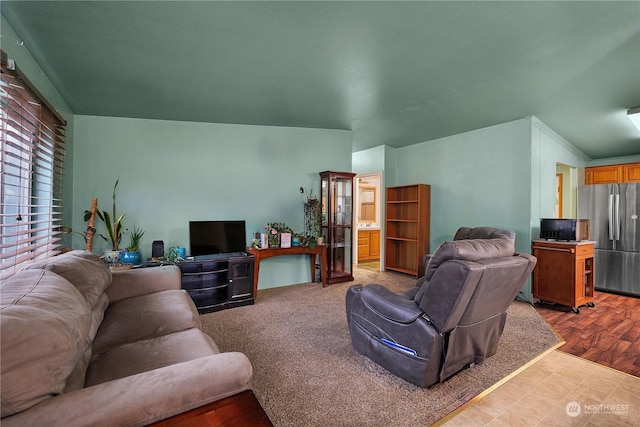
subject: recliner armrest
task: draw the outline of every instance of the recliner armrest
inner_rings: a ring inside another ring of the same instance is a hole
[[[410,323],[414,321],[423,314],[417,304],[413,300],[402,294],[397,294],[378,284],[371,284],[362,288],[362,299],[370,308],[379,314],[394,321],[402,323]]]

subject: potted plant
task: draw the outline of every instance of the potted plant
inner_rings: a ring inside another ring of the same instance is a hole
[[[120,258],[123,263],[136,265],[140,265],[142,262],[142,257],[140,249],[140,243],[143,236],[145,232],[142,228],[134,228],[129,237],[129,244],[120,254]]]
[[[177,264],[184,261],[184,258],[180,254],[180,247],[170,247],[164,256],[159,261],[161,265],[173,264]]]
[[[315,243],[317,239],[321,239],[322,235],[322,207],[320,201],[313,196],[313,190],[311,190],[304,205],[305,226],[305,230],[307,237],[312,237]],[[319,241],[318,244],[322,244]]]
[[[268,236],[268,247],[280,247],[280,239],[282,233],[287,233],[291,234],[293,232],[291,228],[284,223],[275,222],[269,223],[264,227],[267,232]]]
[[[100,234],[101,237],[111,245],[111,249],[104,250],[105,260],[108,263],[117,263],[121,260],[119,258],[120,252],[119,245],[125,231],[123,221],[125,214],[117,216],[116,211],[116,190],[118,185],[119,179],[115,183],[112,195],[112,211],[111,215],[107,210],[102,211],[98,210],[95,212],[105,225],[107,236]]]

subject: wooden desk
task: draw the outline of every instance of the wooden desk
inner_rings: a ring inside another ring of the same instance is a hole
[[[260,260],[276,256],[291,255],[306,254],[310,255],[311,281],[315,283],[315,265],[316,255],[321,255],[321,278],[323,287],[327,286],[326,280],[327,264],[327,245],[318,245],[314,247],[307,247],[299,246],[287,248],[282,248],[276,247],[272,248],[258,249],[252,247],[248,248],[248,252],[255,256],[254,275],[254,299],[257,295],[259,273]]]

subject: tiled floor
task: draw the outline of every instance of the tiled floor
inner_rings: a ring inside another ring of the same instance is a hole
[[[356,264],[357,267],[373,271],[380,271],[380,262],[378,261],[372,261],[368,262],[363,262]]]
[[[508,379],[500,385],[489,390],[469,402],[436,424],[437,426],[456,427],[489,426],[493,427],[510,426],[539,426],[543,427],[562,426],[585,426],[589,427],[610,426],[640,426],[640,378],[633,376],[557,350],[553,350]]]

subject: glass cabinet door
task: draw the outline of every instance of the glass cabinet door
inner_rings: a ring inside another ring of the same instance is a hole
[[[327,171],[321,173],[322,232],[325,242],[328,246],[328,260],[327,283],[338,283],[353,280],[352,272],[353,256],[352,244],[353,238],[353,178],[355,174],[344,172],[335,172]]]

